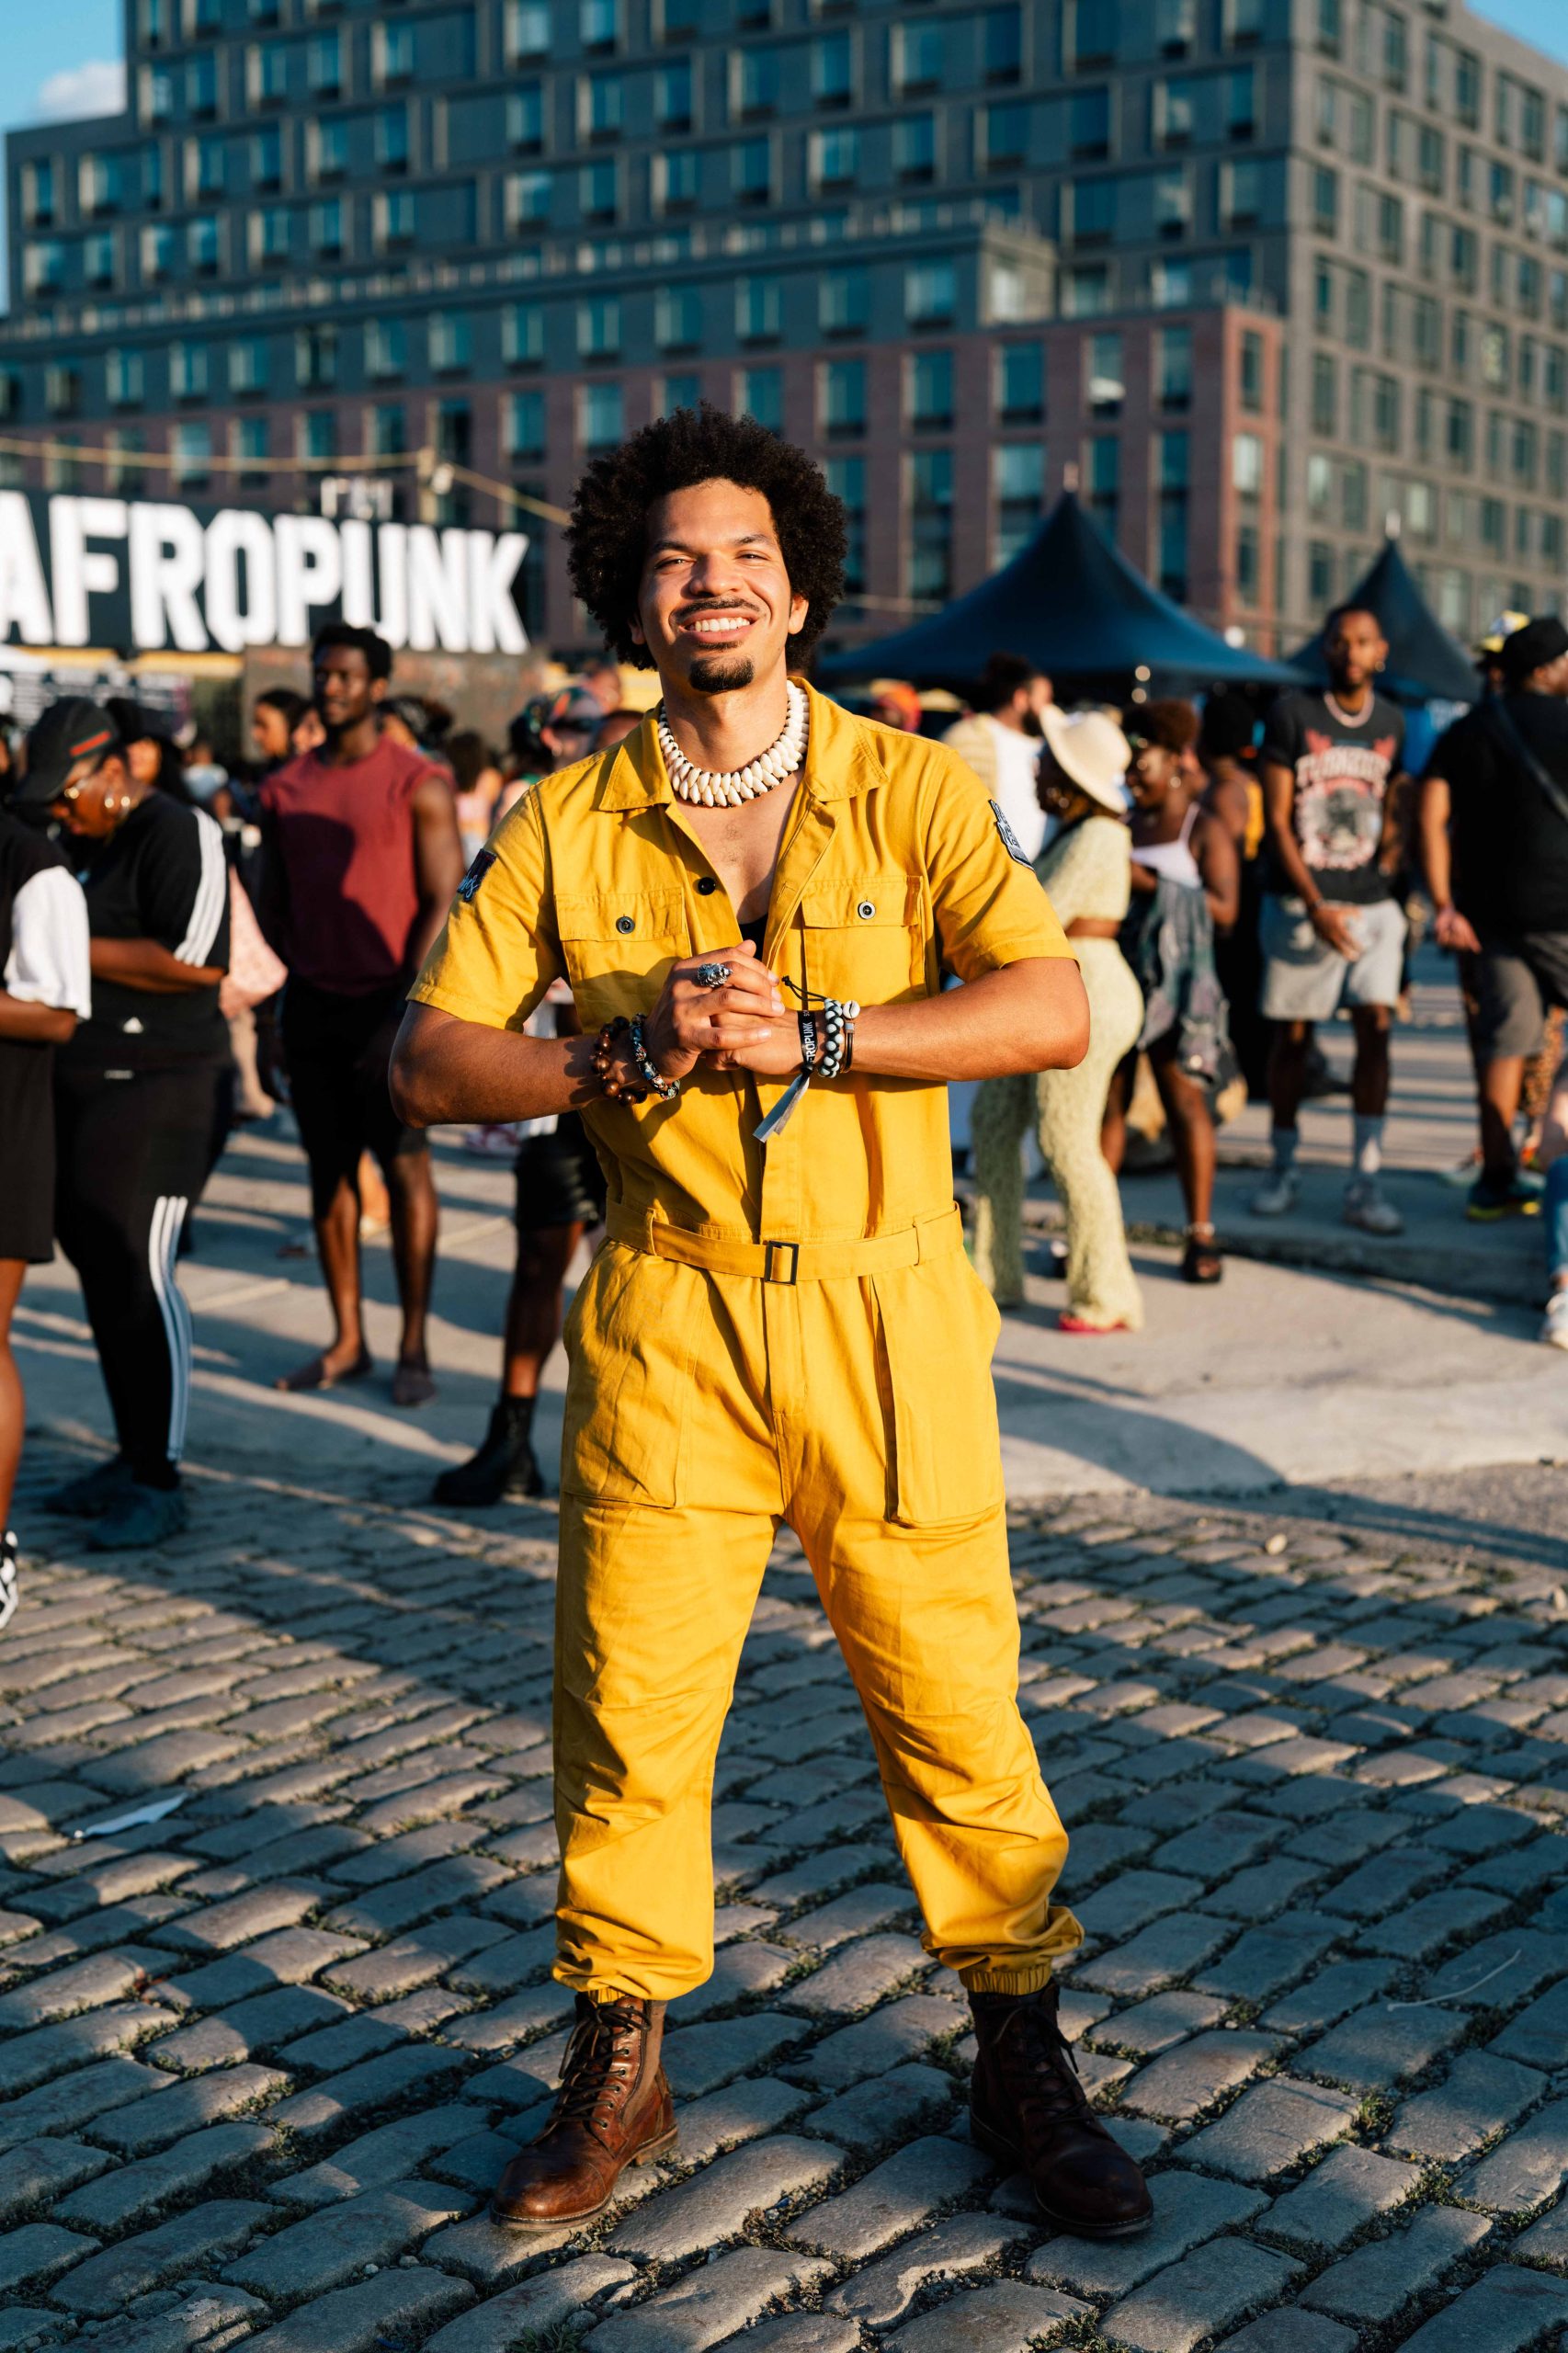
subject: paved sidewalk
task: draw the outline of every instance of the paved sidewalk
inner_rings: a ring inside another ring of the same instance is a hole
[[[552,1518],[545,1510],[474,1527],[387,1496],[380,1450],[347,1450],[335,1473],[236,1459],[195,1475],[192,1531],[159,1558],[95,1559],[56,1521],[54,1560],[34,1559],[23,1610],[0,1643],[0,2348],[90,2340],[99,2353],[250,2346],[273,2353],[538,2353],[582,2338],[594,2353],[687,2353],[733,2341],[752,2353],[1014,2353],[1055,2343],[1180,2353],[1220,2342],[1240,2353],[1505,2353],[1558,2343],[1568,2308],[1568,1478],[1524,1473],[1506,1526],[1457,1491],[1284,1498],[1273,1516],[1146,1499],[1080,1500],[1017,1518],[1025,1709],[1074,1843],[1066,1884],[1089,1933],[1063,1995],[1085,2083],[1153,2173],[1158,2220],[1145,2237],[1104,2247],[1059,2237],[966,2138],[967,2016],[955,1982],[923,1955],[858,1710],[799,1556],[781,1545],[754,1624],[719,1771],[714,1856],[722,1948],[715,1979],[673,2012],[667,2058],[682,2109],[679,2155],[631,2177],[614,2212],[577,2238],[526,2240],[484,2220],[486,2191],[543,2112],[568,2006],[548,1976],[553,1852],[548,1747]],[[30,1490],[70,1463],[58,1443],[28,1460]]]

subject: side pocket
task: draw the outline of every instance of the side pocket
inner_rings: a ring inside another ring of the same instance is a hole
[[[571,1360],[562,1451],[562,1488],[590,1500],[625,1501],[670,1509],[683,1499],[693,1327],[702,1280],[694,1269],[623,1246],[607,1244],[596,1258],[574,1302],[566,1337]]]
[[[901,1526],[922,1527],[971,1520],[997,1507],[1004,1496],[998,1419],[990,1364],[1001,1326],[1000,1313],[961,1252],[873,1278],[891,1416],[890,1514]]]

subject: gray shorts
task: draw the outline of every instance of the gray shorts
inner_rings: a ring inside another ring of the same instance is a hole
[[[1407,919],[1401,906],[1392,900],[1343,906],[1359,936],[1361,951],[1354,960],[1346,959],[1318,938],[1301,899],[1266,893],[1260,909],[1260,943],[1266,965],[1259,1009],[1267,1019],[1312,1023],[1331,1018],[1341,1006],[1393,1006],[1399,995]]]
[[[1546,1011],[1551,1006],[1568,1006],[1568,932],[1483,936],[1481,954],[1469,961],[1476,1004],[1472,1035],[1479,1062],[1528,1057],[1539,1051],[1544,1040]]]

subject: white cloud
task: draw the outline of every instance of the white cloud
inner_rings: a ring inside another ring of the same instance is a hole
[[[48,77],[38,92],[33,110],[36,120],[58,120],[114,115],[123,111],[126,105],[125,64],[120,60],[93,59],[76,67],[64,69]]]

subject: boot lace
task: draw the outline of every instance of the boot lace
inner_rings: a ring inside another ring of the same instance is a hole
[[[601,2141],[631,2090],[637,2073],[640,2020],[635,2013],[619,2005],[602,2005],[575,2023],[563,2052],[559,2078],[561,2090],[551,2116],[551,2124],[579,2123]]]
[[[1021,2120],[1031,2132],[1068,2122],[1096,2122],[1079,2077],[1075,2053],[1062,2032],[1053,2013],[1037,1999],[1021,2002],[1005,2026],[1001,2040],[1011,2043],[1011,2086]]]

